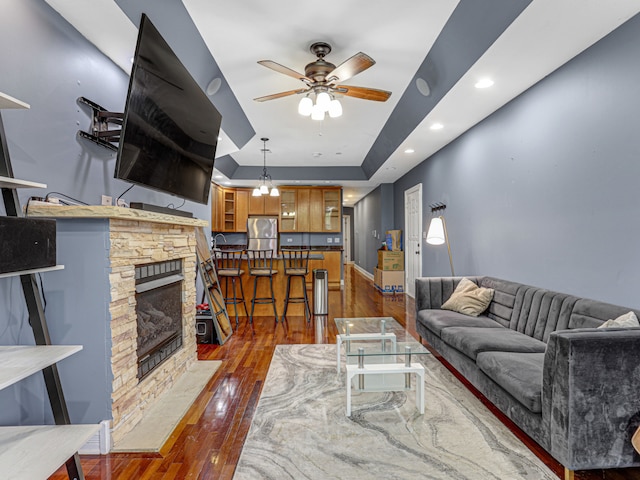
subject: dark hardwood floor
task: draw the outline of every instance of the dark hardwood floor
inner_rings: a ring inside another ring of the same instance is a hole
[[[345,288],[341,291],[329,291],[329,315],[327,320],[307,323],[302,315],[289,317],[287,322],[275,324],[273,317],[255,317],[253,326],[248,326],[246,317],[241,320],[240,327],[224,345],[198,345],[199,359],[222,360],[222,364],[159,453],[155,454],[112,454],[101,456],[88,455],[81,458],[86,480],[114,480],[231,479],[253,416],[275,346],[279,344],[335,343],[336,328],[333,321],[334,317],[392,316],[415,335],[415,316],[413,299],[403,295],[389,296],[380,294],[374,288],[371,281],[357,272],[351,266],[346,269]],[[458,375],[456,375],[539,457],[561,478],[563,468],[499,412]],[[575,480],[617,480],[640,479],[640,469],[575,472]],[[59,480],[67,478],[65,469],[61,469],[50,479]]]

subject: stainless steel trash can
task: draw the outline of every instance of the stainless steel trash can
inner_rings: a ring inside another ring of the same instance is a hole
[[[313,269],[313,315],[328,315],[328,271],[325,269]]]

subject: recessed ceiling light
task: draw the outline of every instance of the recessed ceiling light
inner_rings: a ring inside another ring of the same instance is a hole
[[[494,86],[494,81],[489,78],[484,78],[479,80],[478,80],[475,85],[476,88],[481,89],[487,88],[492,86],[493,84]]]
[[[411,148],[408,148],[404,150],[404,153],[409,154],[411,154],[415,152],[415,150]]]
[[[385,167],[385,170],[389,170],[390,171],[396,170],[396,167],[391,166],[389,167]]]
[[[231,182],[227,181],[222,183],[224,183],[224,185],[231,185]]]
[[[218,174],[214,176],[216,177],[214,178],[218,179],[222,179],[223,177],[222,175]]]
[[[431,131],[432,130],[439,130],[443,128],[444,128],[443,124],[439,123],[435,123],[430,126]]]

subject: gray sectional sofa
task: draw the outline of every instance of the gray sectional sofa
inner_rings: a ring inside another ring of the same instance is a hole
[[[567,478],[575,470],[640,466],[640,457],[631,444],[631,437],[640,424],[640,328],[597,329],[604,321],[628,313],[630,309],[490,277],[467,277],[479,286],[494,289],[494,296],[487,310],[477,318],[440,308],[453,292],[462,277],[430,277],[416,279],[416,327],[418,334],[500,410],[564,466]]]

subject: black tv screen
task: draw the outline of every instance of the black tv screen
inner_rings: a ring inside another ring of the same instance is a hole
[[[221,116],[205,94],[146,15],[142,14],[124,114],[115,171],[116,178],[171,194],[207,205],[221,120]]]

